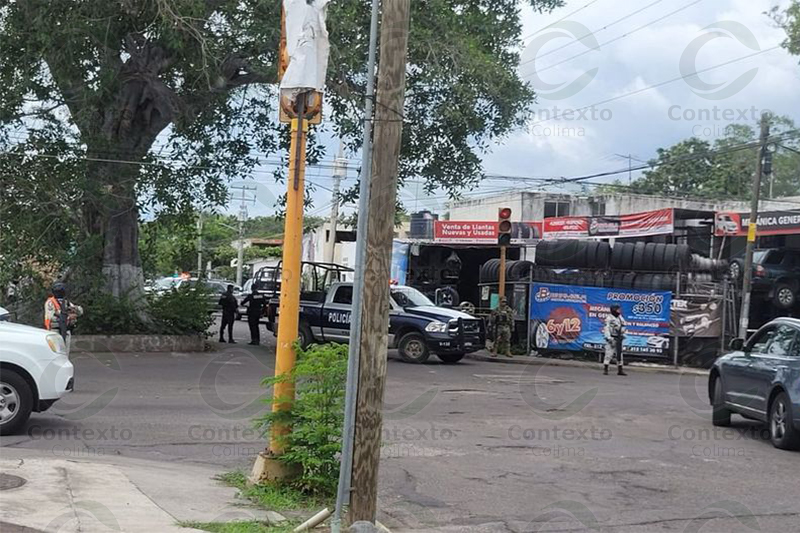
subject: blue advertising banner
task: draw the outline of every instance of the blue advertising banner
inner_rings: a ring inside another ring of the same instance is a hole
[[[634,290],[532,283],[530,313],[533,347],[540,349],[554,349],[571,351],[602,350],[605,345],[603,330],[606,317],[612,304],[620,305],[623,317],[627,325],[627,333],[623,343],[623,352],[627,354],[660,357],[668,357],[670,322],[671,292],[650,292]]]
[[[392,280],[399,285],[406,285],[406,280],[409,260],[408,256],[410,245],[396,240],[394,240],[393,245],[391,271],[391,280]]]

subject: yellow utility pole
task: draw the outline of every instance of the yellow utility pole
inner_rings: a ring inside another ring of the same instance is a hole
[[[316,90],[302,90],[292,99],[282,91],[279,105],[281,122],[290,123],[291,137],[287,183],[286,211],[281,274],[281,289],[279,311],[275,377],[292,373],[296,360],[294,344],[297,340],[300,309],[301,263],[305,190],[304,185],[307,137],[309,125],[321,123],[322,93]],[[292,429],[286,424],[273,423],[271,427],[269,449],[258,455],[249,482],[254,483],[293,476],[295,472],[275,458],[285,452],[285,438]],[[291,381],[274,384],[272,412],[289,410],[294,399],[294,385]],[[287,48],[286,14],[282,6],[281,15],[281,33],[278,72],[280,82],[290,63]]]
[[[291,372],[294,368],[296,357],[294,346],[298,336],[301,270],[301,260],[304,205],[304,179],[308,122],[305,117],[306,95],[302,94],[297,96],[296,109],[296,117],[291,120],[291,137],[289,171],[287,182],[286,213],[281,276],[281,288],[275,374],[277,376]],[[273,394],[273,412],[288,409],[294,397],[294,385],[290,382],[275,383]],[[282,437],[289,432],[290,428],[274,423],[271,428],[270,450],[277,455],[283,453]]]

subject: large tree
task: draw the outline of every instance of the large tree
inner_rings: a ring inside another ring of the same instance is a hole
[[[34,191],[44,188],[70,223],[75,238],[63,247],[72,253],[96,236],[102,249],[81,264],[104,274],[106,291],[118,296],[140,283],[142,273],[138,245],[138,226],[141,210],[178,212],[226,201],[226,178],[248,177],[259,163],[287,148],[287,132],[276,123],[275,64],[279,36],[280,0],[17,0],[0,6],[0,103],[1,142],[7,146],[0,165],[2,184],[28,196],[4,194],[2,209],[12,204],[19,212],[39,201]],[[518,76],[521,24],[518,0],[414,0],[406,104],[397,117],[405,121],[401,178],[415,175],[426,179],[429,190],[440,187],[452,192],[475,183],[481,176],[479,152],[523,123],[535,94]],[[358,148],[365,82],[370,0],[349,0],[329,5],[329,26],[332,48],[328,77],[329,122],[353,149]],[[560,6],[563,0],[526,0],[539,12]],[[3,230],[18,231],[4,211]],[[309,159],[320,158],[320,147],[312,141]],[[1,257],[18,257],[19,249],[0,250]]]

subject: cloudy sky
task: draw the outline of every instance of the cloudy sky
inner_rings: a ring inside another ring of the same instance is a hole
[[[693,135],[710,140],[718,137],[729,122],[751,122],[754,126],[762,109],[790,116],[800,125],[800,61],[778,46],[786,36],[764,13],[776,4],[786,6],[787,0],[568,0],[565,6],[546,16],[523,7],[523,34],[526,38],[519,72],[540,94],[530,125],[506,139],[483,158],[486,172],[493,175],[528,177],[570,177],[626,168],[629,162],[614,154],[629,154],[644,161],[655,156],[657,148],[669,146]],[[400,194],[408,210],[426,207],[445,211],[445,198],[421,195],[421,188],[412,183]],[[310,179],[320,185],[315,195],[315,215],[329,212],[331,169],[315,169]],[[466,194],[477,195],[509,187],[541,188],[541,184],[495,179],[482,184],[480,189]],[[330,138],[326,159],[336,155],[336,141]],[[254,212],[260,214],[270,211],[263,201]],[[274,193],[262,189],[261,196],[266,199]],[[352,169],[345,185],[354,183]],[[355,161],[361,154],[346,154]]]

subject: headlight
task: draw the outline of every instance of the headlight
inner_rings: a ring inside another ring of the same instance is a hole
[[[46,337],[47,343],[50,348],[54,353],[66,355],[67,351],[66,344],[60,335],[51,334]]]
[[[448,325],[449,324],[437,321],[435,321],[428,324],[425,329],[427,332],[431,332],[440,333],[448,331]]]

